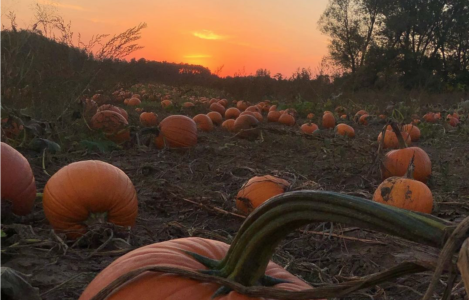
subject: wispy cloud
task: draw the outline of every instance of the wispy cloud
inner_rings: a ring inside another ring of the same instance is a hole
[[[89,10],[81,6],[75,5],[65,4],[54,1],[42,0],[37,2],[41,3],[40,4],[52,6],[74,10],[81,11],[87,11]]]
[[[202,39],[217,40],[224,40],[228,38],[228,36],[221,35],[217,34],[212,31],[208,30],[203,30],[194,32],[193,33],[194,36]]]
[[[211,55],[200,54],[196,54],[194,55],[184,55],[184,58],[194,59],[197,58],[210,58],[213,56]]]

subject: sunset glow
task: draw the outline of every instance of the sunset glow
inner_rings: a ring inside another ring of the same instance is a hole
[[[236,74],[246,75],[253,74],[260,68],[270,70],[271,74],[281,73],[288,78],[297,68],[310,68],[314,73],[327,52],[328,37],[321,34],[317,27],[317,21],[327,5],[327,0],[298,0],[294,2],[278,0],[240,1],[187,0],[163,1],[136,0],[131,3],[106,0],[95,1],[89,0],[60,0],[56,1],[44,0],[2,0],[2,25],[9,27],[9,21],[5,16],[10,11],[16,12],[18,27],[29,28],[35,23],[34,12],[36,3],[46,7],[62,17],[66,22],[70,21],[75,41],[81,33],[81,41],[88,41],[95,34],[117,34],[144,21],[149,25],[142,32],[142,38],[137,42],[145,48],[131,54],[128,59],[132,58],[203,65],[213,71],[222,67],[220,76],[228,76]]]

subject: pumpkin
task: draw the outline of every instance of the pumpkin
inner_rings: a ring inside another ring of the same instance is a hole
[[[230,108],[228,108],[225,112],[225,119],[236,119],[240,114],[241,113],[239,109],[232,107]]]
[[[105,221],[124,227],[134,226],[137,215],[138,206],[136,191],[128,176],[120,169],[105,162],[94,160],[89,160],[72,163],[62,168],[49,179],[44,189],[43,198],[44,214],[56,232],[66,232],[68,237],[73,239],[78,237],[86,232],[86,224],[92,223],[98,219],[104,218]]]
[[[296,121],[294,117],[291,115],[287,113],[284,113],[279,117],[278,122],[284,125],[291,126],[295,125]]]
[[[128,121],[128,114],[126,110],[122,108],[109,104],[105,104],[101,106],[97,109],[97,112],[106,110],[113,111],[119,113]]]
[[[279,119],[282,114],[278,111],[274,110],[270,110],[267,116],[268,123],[269,122],[278,122]]]
[[[29,214],[32,210],[36,196],[36,185],[34,176],[30,165],[27,159],[19,152],[8,144],[1,142],[1,201],[10,201],[12,204],[12,211],[14,214],[23,216]]]
[[[214,103],[216,103],[220,100],[216,98],[212,98],[211,100],[210,98],[209,105],[210,105]]]
[[[260,107],[254,106],[250,106],[246,108],[245,111],[252,112],[256,112],[260,113],[261,111],[262,110],[258,108]]]
[[[379,117],[379,119],[384,120],[386,120],[387,116],[383,114],[381,114],[377,117]]]
[[[335,134],[345,136],[347,136],[351,138],[355,137],[355,132],[353,128],[347,124],[341,123],[342,124],[338,124],[335,128]]]
[[[382,178],[385,179],[394,176],[404,176],[406,173],[412,157],[414,157],[414,170],[412,175],[414,179],[425,183],[431,174],[432,164],[431,166],[431,161],[427,153],[422,149],[418,147],[408,147],[401,149],[393,150],[387,153],[384,158],[381,168]],[[389,130],[386,135],[390,133]]]
[[[105,110],[96,113],[91,120],[91,128],[95,130],[102,130],[106,137],[107,138],[117,143],[121,143],[126,141],[130,139],[130,132],[127,127],[128,123],[127,121],[121,114],[114,111]]]
[[[317,125],[313,123],[304,123],[300,128],[301,131],[306,134],[311,134],[317,130],[319,129]]]
[[[172,115],[167,117],[160,122],[159,127],[160,132],[158,136],[155,140],[156,147],[160,149],[165,147],[172,148],[187,148],[195,146],[197,143],[197,126],[193,119],[186,116],[180,115]]]
[[[420,138],[421,132],[420,134],[420,129],[416,126],[412,124],[407,124],[402,127],[402,131],[406,132],[410,135],[412,143],[413,142],[418,141]]]
[[[386,130],[385,137],[383,144],[383,149],[394,148],[399,148],[400,144],[399,145],[399,140],[394,132],[390,130]],[[407,145],[411,144],[411,139],[410,135],[406,132],[402,130],[401,135]],[[381,132],[378,136],[378,142],[381,142],[382,138],[382,134]]]
[[[308,113],[307,118],[308,120],[312,120],[313,119],[315,115],[312,113]]]
[[[226,99],[222,99],[217,102],[222,105],[222,106],[226,108],[226,107],[228,104],[228,100]]]
[[[144,112],[140,114],[140,123],[145,127],[150,127],[157,126],[158,124],[157,116],[155,113],[151,112]]]
[[[425,114],[423,117],[424,120],[429,123],[435,123],[437,121],[435,117],[435,114],[432,112],[428,112],[430,113]]]
[[[161,265],[184,268],[192,270],[208,269],[186,252],[192,252],[210,258],[219,260],[225,257],[230,246],[223,242],[195,237],[190,237],[171,240],[144,246],[122,256],[113,262],[97,275],[86,288],[79,300],[89,300],[114,280],[130,271],[149,265]],[[210,299],[220,286],[216,284],[203,282],[163,273],[148,272],[127,283],[106,299],[111,300],[134,300],[138,294],[138,300],[188,299],[200,300]],[[301,290],[310,288],[306,283],[288,272],[282,267],[269,261],[266,271],[266,275],[286,280],[289,283],[282,283],[275,285],[276,288],[288,290]],[[253,299],[232,291],[228,295],[217,297],[216,300],[242,300]]]
[[[344,114],[340,116],[341,119],[346,120],[348,116],[345,114]]]
[[[162,108],[166,109],[167,108],[172,107],[173,104],[171,100],[166,100],[168,99],[161,101],[161,104]]]
[[[246,101],[238,101],[236,105],[237,105],[237,108],[241,111],[243,111],[247,109],[249,105],[248,104]]]
[[[419,181],[402,177],[391,177],[384,180],[377,188],[373,196],[373,201],[413,211],[425,213],[431,213],[433,206],[433,198],[430,189],[423,183]]]
[[[212,121],[212,123],[218,126],[220,126],[221,125],[223,121],[223,117],[222,116],[219,112],[213,111],[211,113],[210,111],[207,115]]]
[[[274,176],[268,175],[263,176],[256,176],[248,180],[241,188],[236,197],[236,205],[237,209],[241,211],[245,214],[249,214],[253,210],[272,197],[280,194],[285,192],[290,185],[288,181]]]
[[[453,127],[458,127],[456,126],[460,123],[458,119],[451,116],[450,115],[449,119],[447,119],[449,124]]]
[[[233,132],[234,130],[234,126],[235,120],[233,119],[229,119],[225,120],[222,124],[222,127],[229,131],[229,132]]]
[[[196,106],[195,105],[195,104],[191,102],[184,102],[183,105],[184,108],[188,108]]]
[[[193,119],[196,124],[197,124],[197,128],[203,131],[208,132],[212,131],[214,127],[213,126],[213,122],[210,117],[204,114],[199,114],[195,116],[194,115]]]
[[[141,104],[141,100],[138,98],[132,97],[129,101],[128,99],[127,105],[130,106],[137,106]]]
[[[358,123],[359,120],[362,115],[367,114],[369,113],[364,110],[360,110],[355,114],[354,119],[354,121]]]
[[[141,99],[141,95],[136,93],[134,94],[132,94],[132,98],[136,98]]]
[[[434,114],[434,118],[437,120],[440,120],[441,118],[441,112],[436,113]]]
[[[222,105],[218,103],[212,103],[210,106],[210,110],[213,111],[217,112],[221,115],[224,115],[225,111],[225,107]]]
[[[365,115],[360,116],[358,123],[362,125],[368,125],[368,121],[371,117],[367,114],[363,114]]]
[[[260,131],[256,127],[258,126],[259,122],[255,117],[251,115],[245,114],[246,115],[241,115],[235,120],[234,127],[234,132],[236,132],[238,137],[243,138],[250,139],[257,138],[257,135],[258,137]]]
[[[254,117],[260,122],[263,122],[263,117],[261,113],[257,112],[253,112]]]
[[[2,133],[4,133],[6,137],[11,139],[16,137],[23,131],[24,127],[21,120],[17,118],[14,118],[10,116],[11,117],[3,118],[1,121],[2,128],[1,126]]]
[[[270,105],[269,112],[272,111],[276,111],[277,109],[277,105],[272,105],[271,107]]]
[[[324,114],[322,118],[322,124],[324,128],[334,128],[336,124],[336,122],[334,116],[333,117],[332,113],[324,113]]]

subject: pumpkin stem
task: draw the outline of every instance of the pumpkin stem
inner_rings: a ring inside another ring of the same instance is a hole
[[[402,136],[401,132],[396,122],[391,122],[390,124],[392,129],[396,136],[399,142],[400,147],[401,149],[406,148],[407,148],[407,145],[405,141]]]
[[[356,197],[332,192],[314,191],[298,191],[294,192],[288,192],[272,198],[257,209],[246,219],[235,238],[225,258],[220,262],[216,268],[221,271],[221,276],[247,286],[251,286],[262,283],[267,265],[277,246],[283,238],[297,228],[312,222],[327,222],[332,221],[379,231],[397,236],[420,243],[436,247],[442,247],[448,236],[454,228],[444,221],[435,217],[428,217],[424,214],[420,214]]]

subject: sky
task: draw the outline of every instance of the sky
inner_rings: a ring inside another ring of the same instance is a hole
[[[118,34],[145,21],[149,27],[142,30],[141,39],[137,42],[145,48],[131,54],[127,59],[131,58],[204,65],[213,72],[222,67],[219,76],[245,75],[254,74],[256,70],[261,68],[269,70],[271,74],[282,73],[284,77],[288,77],[299,68],[310,68],[313,73],[317,70],[323,57],[327,55],[328,38],[319,31],[317,23],[329,0],[161,0],[1,0],[2,25],[7,25],[9,21],[5,16],[8,11],[16,12],[18,27],[27,28],[34,24],[34,8],[36,4],[44,5],[71,23],[76,38],[79,32],[83,41],[88,41],[94,34]]]

